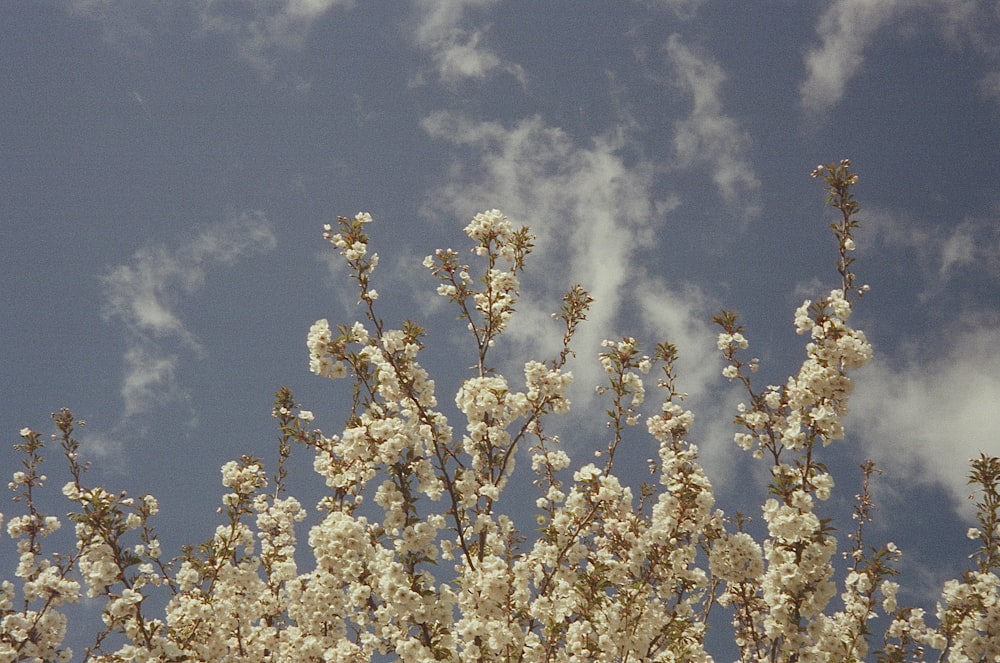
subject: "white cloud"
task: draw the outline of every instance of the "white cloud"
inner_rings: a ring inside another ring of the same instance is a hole
[[[973,234],[974,228],[972,223],[964,223],[959,225],[941,245],[941,265],[939,273],[941,278],[947,278],[948,274],[953,268],[972,263],[976,260],[976,244]]]
[[[207,227],[189,242],[173,251],[161,246],[142,248],[135,253],[130,263],[114,267],[103,277],[105,297],[104,318],[121,322],[127,330],[121,393],[124,403],[123,424],[147,412],[158,402],[175,399],[184,394],[175,377],[181,355],[204,352],[194,333],[189,330],[176,310],[179,303],[203,284],[208,266],[215,264],[231,264],[244,255],[272,250],[276,242],[267,220],[261,212],[247,212],[232,220]]]
[[[996,39],[997,30],[1000,25],[1000,10],[997,5],[979,0],[923,0],[929,7],[937,11],[937,17],[941,30],[941,35],[952,44],[963,46],[967,44],[974,49],[982,63],[991,63],[995,67],[1000,56],[1000,42]]]
[[[517,224],[527,224],[538,237],[524,280],[524,295],[507,338],[518,346],[515,356],[552,357],[558,350],[559,330],[549,316],[560,304],[559,296],[573,283],[580,283],[596,300],[574,343],[578,358],[572,367],[575,377],[573,398],[578,412],[600,415],[604,407],[589,407],[594,386],[605,381],[596,357],[603,339],[636,336],[650,353],[657,341],[670,340],[680,348],[685,389],[695,398],[707,383],[705,352],[715,336],[698,320],[705,320],[709,309],[696,289],[670,289],[638,266],[639,250],[654,246],[656,229],[662,221],[661,207],[653,197],[655,167],[648,163],[627,164],[621,153],[628,151],[629,141],[624,130],[614,130],[579,145],[560,129],[548,126],[537,116],[508,127],[492,122],[476,122],[442,111],[427,118],[423,125],[431,136],[470,150],[476,156],[460,161],[425,208],[425,215],[441,214],[451,220],[465,220],[481,209],[499,208]]]
[[[979,91],[983,97],[991,100],[1000,105],[1000,71],[993,70],[983,75],[979,81]]]
[[[127,368],[122,382],[121,391],[124,403],[123,419],[131,420],[149,411],[159,403],[174,399],[179,396],[177,383],[175,378],[178,359],[177,355],[165,353],[155,344],[141,338],[135,338],[129,345],[124,355],[124,362]]]
[[[103,37],[106,42],[130,51],[141,50],[145,42],[175,24],[168,16],[180,12],[193,14],[201,34],[213,37],[224,36],[232,41],[238,57],[248,63],[266,80],[273,76],[277,60],[283,53],[301,50],[315,21],[335,6],[353,7],[355,0],[238,0],[230,2],[215,0],[193,0],[165,3],[154,0],[70,0],[67,9],[73,15],[89,18],[101,24]]]
[[[898,369],[879,359],[858,375],[848,424],[851,429],[859,431],[867,453],[891,475],[914,481],[936,482],[948,489],[961,504],[971,490],[966,482],[970,460],[983,452],[996,454],[1000,448],[997,432],[1000,428],[1000,357],[995,350],[1000,342],[996,319],[961,326],[936,347],[927,347]]]
[[[120,318],[133,333],[144,336],[160,337],[175,336],[197,348],[197,344],[172,309],[178,293],[190,291],[198,285],[203,276],[200,270],[188,270],[187,265],[162,247],[144,247],[134,254],[132,263],[115,267],[104,278],[106,297],[104,312],[106,319]]]
[[[694,284],[681,289],[672,290],[654,277],[645,276],[638,279],[644,285],[637,295],[641,310],[645,329],[657,332],[660,337],[647,339],[650,343],[668,341],[681,350],[676,368],[678,373],[680,390],[692,394],[702,394],[721,384],[720,375],[723,364],[716,346],[717,329],[710,324],[711,312],[715,307]]]
[[[706,0],[643,0],[643,4],[653,8],[662,8],[672,11],[678,18],[686,20],[692,18],[696,15],[699,8],[704,4]]]
[[[829,4],[819,19],[816,30],[822,44],[806,53],[805,60],[807,77],[800,87],[800,101],[807,112],[824,114],[840,101],[847,83],[857,72],[864,60],[864,51],[880,28],[889,22],[909,5],[901,0],[838,0]]]
[[[858,73],[865,61],[865,52],[879,33],[891,27],[900,35],[911,38],[919,35],[923,40],[927,31],[955,47],[962,48],[969,46],[978,54],[985,71],[980,80],[980,92],[986,97],[1000,100],[995,72],[1000,53],[996,35],[1000,14],[995,8],[976,0],[838,0],[828,5],[817,22],[816,31],[821,43],[805,55],[806,77],[800,87],[800,100],[803,108],[810,113],[826,114],[840,101],[850,80]]]
[[[675,123],[674,148],[679,163],[683,168],[707,163],[712,170],[712,179],[719,193],[729,206],[741,206],[745,217],[750,218],[759,214],[760,206],[758,195],[760,183],[746,155],[750,142],[748,135],[740,129],[739,123],[724,112],[721,99],[721,87],[727,77],[721,67],[708,56],[684,45],[676,33],[666,43],[665,49],[675,72],[677,84],[693,101],[691,112],[688,117]]]
[[[914,272],[926,282],[922,297],[926,299],[938,293],[964,271],[970,270],[993,279],[1000,279],[1000,232],[996,215],[984,217],[968,217],[956,223],[948,223],[947,219],[937,224],[929,224],[918,219],[903,217],[890,211],[872,207],[864,211],[863,229],[878,239],[895,248],[903,249],[910,254]]]
[[[136,52],[151,37],[153,28],[162,17],[163,6],[154,2],[125,2],[121,0],[69,0],[65,7],[70,15],[83,17],[94,21],[100,25],[103,42],[128,52]]]
[[[494,73],[509,73],[524,83],[524,72],[518,64],[506,62],[483,43],[488,30],[480,28],[470,29],[462,25],[467,10],[486,8],[496,4],[498,0],[416,0],[417,24],[413,34],[413,41],[418,48],[429,53],[432,59],[437,76],[443,83],[454,84],[470,79],[481,80]]]
[[[202,0],[198,15],[202,32],[213,35],[220,34],[233,39],[238,56],[252,66],[266,79],[273,75],[277,58],[283,52],[300,50],[315,21],[335,6],[353,7],[353,0],[281,0],[277,2],[246,2],[228,3],[211,0]]]
[[[733,443],[735,404],[747,397],[725,381],[721,374],[724,363],[716,345],[719,329],[709,322],[713,313],[718,311],[717,304],[709,300],[700,289],[693,285],[671,290],[655,279],[643,278],[641,291],[638,295],[642,312],[644,333],[649,334],[648,343],[667,341],[675,345],[680,353],[675,369],[678,390],[687,394],[682,405],[695,413],[695,423],[690,434],[690,441],[697,444],[702,463],[715,485],[731,485],[739,479],[736,472],[745,472],[745,457]]]

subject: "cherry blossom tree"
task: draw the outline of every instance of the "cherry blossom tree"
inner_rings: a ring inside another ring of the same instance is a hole
[[[439,403],[435,382],[420,362],[426,332],[413,321],[391,329],[380,316],[373,275],[379,263],[365,230],[373,218],[363,213],[326,227],[324,237],[344,259],[357,286],[361,320],[337,327],[319,319],[308,332],[309,368],[315,375],[351,383],[345,427],[333,436],[312,427],[313,415],[285,388],[277,392],[273,414],[281,430],[276,467],[270,476],[261,459],[247,455],[222,466],[222,520],[211,539],[168,561],[153,528],[159,504],[151,494],[134,497],[89,484],[75,433],[79,423],[68,409],[52,415],[69,474],[61,492],[72,506],[73,548],[49,552],[46,540],[64,521],[38,509],[38,493],[49,487],[41,469],[47,436],[25,427],[16,446],[24,461],[9,483],[18,512],[5,521],[19,555],[11,576],[0,583],[0,661],[339,661],[711,661],[706,645],[711,611],[725,611],[740,661],[1000,661],[1000,459],[984,456],[971,461],[970,482],[978,489],[975,564],[963,577],[947,582],[934,610],[898,606],[897,547],[867,543],[864,527],[871,520],[873,463],[865,463],[847,553],[841,558],[833,524],[817,512],[835,486],[823,460],[824,447],[843,438],[853,371],[870,361],[873,349],[849,317],[867,287],[857,283],[853,268],[858,206],[851,191],[858,178],[846,159],[814,170],[839,218],[831,226],[838,245],[838,287],[795,310],[795,330],[806,339],[806,359],[784,384],[760,386],[754,380],[759,361],[747,357],[748,334],[732,311],[716,315],[725,379],[740,385],[746,397],[737,409],[734,453],[744,452],[770,469],[769,496],[761,509],[766,533],[755,539],[742,517],[721,511],[688,432],[694,419],[676,385],[677,348],[661,341],[646,355],[636,338],[606,340],[599,358],[607,380],[597,388],[608,402],[610,441],[594,463],[576,461],[548,423],[568,415],[573,339],[593,300],[579,285],[569,288],[555,317],[562,327],[561,348],[553,358],[524,361],[522,388],[491,367],[491,349],[515,318],[520,278],[532,249],[532,235],[496,210],[478,213],[465,229],[473,255],[441,249],[423,261],[474,340],[471,374],[458,387],[450,417]],[[309,512],[291,493],[287,462],[295,448],[307,449],[327,489],[302,546],[296,526]],[[643,424],[659,451],[649,466],[656,483],[634,491],[615,465],[629,429]],[[84,652],[69,651],[66,607],[85,596],[102,603],[103,627]],[[538,492],[531,520],[516,523],[503,498],[515,472],[529,473]],[[658,411],[641,416],[649,388],[657,393]],[[869,630],[876,617],[888,627],[878,637]]]

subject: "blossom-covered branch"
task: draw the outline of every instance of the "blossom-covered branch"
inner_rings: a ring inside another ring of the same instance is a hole
[[[222,466],[221,521],[211,538],[166,561],[153,524],[159,502],[89,486],[74,432],[80,424],[67,409],[52,415],[70,475],[61,492],[72,506],[73,548],[61,554],[45,548],[63,520],[40,511],[38,492],[46,488],[43,434],[25,427],[16,446],[24,460],[9,484],[20,512],[6,522],[19,556],[12,575],[0,583],[0,661],[72,659],[66,640],[68,606],[86,596],[100,604],[103,624],[82,656],[87,661],[359,661],[456,662],[710,661],[710,613],[726,610],[740,661],[924,661],[931,650],[942,660],[996,661],[1000,654],[1000,458],[974,459],[970,482],[978,487],[975,569],[946,584],[932,624],[925,609],[898,606],[897,547],[866,540],[873,504],[869,483],[879,471],[866,462],[844,565],[838,569],[836,529],[820,508],[835,488],[823,450],[843,437],[854,371],[872,359],[872,347],[849,319],[866,286],[857,287],[853,256],[859,209],[852,191],[859,178],[845,160],[815,169],[839,218],[831,226],[837,242],[839,287],[795,310],[793,326],[807,341],[801,367],[782,384],[757,386],[758,358],[748,357],[749,333],[730,310],[716,316],[725,378],[740,385],[747,396],[736,411],[736,446],[769,468],[769,495],[761,509],[766,532],[755,539],[741,515],[726,516],[688,435],[694,422],[675,370],[679,350],[666,339],[648,347],[631,337],[604,341],[599,357],[606,381],[596,388],[607,402],[607,428],[589,432],[550,424],[571,412],[573,339],[593,300],[579,284],[570,287],[555,318],[562,338],[556,356],[522,358],[522,378],[512,381],[495,369],[492,354],[505,330],[517,323],[516,308],[534,237],[495,209],[476,215],[464,229],[472,251],[439,250],[424,260],[439,293],[455,307],[475,348],[455,394],[441,404],[437,384],[420,360],[426,345],[439,341],[414,321],[386,322],[374,284],[379,261],[366,230],[373,217],[363,212],[325,227],[323,236],[341,256],[358,291],[359,320],[337,326],[317,319],[306,336],[309,369],[318,376],[348,382],[350,396],[342,405],[343,426],[333,435],[313,427],[316,415],[282,387],[271,412],[279,425],[276,467],[269,476],[263,459],[247,454]],[[294,497],[288,459],[305,448],[326,487],[302,545],[297,530],[310,512]],[[649,468],[656,481],[639,487],[620,471],[622,448],[651,444]],[[599,462],[579,462],[552,429],[600,443]],[[520,470],[539,490],[528,520],[510,486]],[[869,630],[878,615],[889,624],[880,639]]]

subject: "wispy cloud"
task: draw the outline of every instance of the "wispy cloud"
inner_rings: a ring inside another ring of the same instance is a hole
[[[995,73],[1000,57],[1000,46],[996,38],[1000,17],[995,8],[976,0],[837,0],[828,5],[817,21],[816,30],[820,43],[805,55],[806,78],[799,88],[801,105],[805,111],[822,115],[828,114],[844,95],[848,83],[861,69],[865,61],[865,52],[880,32],[884,35],[890,27],[901,27],[897,33],[911,38],[918,34],[925,39],[927,34],[942,39],[957,48],[971,47],[979,56],[984,72],[980,80],[980,91],[984,96],[1000,99]],[[912,19],[904,23],[904,17]]]
[[[174,312],[173,307],[179,295],[190,292],[199,285],[204,275],[200,269],[190,270],[191,260],[186,260],[170,252],[164,247],[145,247],[135,253],[131,264],[120,265],[112,269],[104,278],[106,300],[104,312],[107,319],[117,319],[123,322],[128,330],[136,335],[163,338],[173,336],[179,338],[191,347],[197,347],[197,343]]]
[[[705,4],[706,0],[642,0],[642,4],[654,8],[659,8],[666,9],[673,12],[678,18],[686,20],[694,17],[701,6]]]
[[[731,207],[739,206],[747,219],[760,213],[759,193],[760,183],[747,156],[751,141],[738,122],[724,112],[721,91],[726,78],[724,71],[710,56],[684,44],[679,35],[674,34],[667,41],[665,49],[675,73],[676,84],[692,99],[692,109],[688,117],[675,122],[674,149],[679,163],[683,168],[706,164],[711,168],[713,182],[722,198]]]
[[[274,75],[277,62],[284,54],[301,50],[314,22],[335,6],[353,7],[355,0],[281,0],[228,2],[216,0],[192,0],[164,3],[153,0],[70,0],[67,7],[71,14],[91,19],[101,24],[104,41],[131,51],[139,51],[150,38],[177,24],[170,18],[178,13],[194,15],[198,34],[215,38],[222,36],[233,44],[237,57],[250,65],[266,80]]]
[[[737,391],[720,375],[724,365],[716,344],[719,329],[710,323],[711,315],[719,310],[718,303],[710,299],[698,288],[690,284],[672,289],[657,278],[640,277],[634,281],[642,286],[637,290],[643,321],[642,328],[650,343],[667,340],[679,349],[679,358],[675,367],[678,378],[677,389],[689,395],[684,400],[684,406],[692,409],[696,417],[690,440],[697,444],[702,462],[717,485],[735,485],[737,478],[737,465],[742,459],[734,450],[732,419],[734,415]]]
[[[903,250],[909,254],[912,273],[924,283],[920,298],[925,300],[938,294],[955,279],[971,273],[994,280],[1000,279],[1000,209],[993,216],[964,218],[960,221],[932,224],[873,206],[865,212],[865,227],[873,236],[873,240],[882,242],[892,250]]]
[[[879,360],[859,374],[852,402],[851,425],[859,431],[867,452],[880,466],[890,469],[891,474],[907,476],[910,480],[939,483],[952,493],[957,503],[965,503],[969,490],[967,483],[969,460],[984,452],[996,454],[998,446],[996,432],[1000,427],[1000,360],[995,350],[1000,342],[996,319],[957,325],[915,352],[902,366],[895,367],[885,360]]]
[[[131,53],[140,51],[164,16],[164,5],[151,1],[126,2],[125,0],[69,0],[65,6],[69,14],[92,20],[100,26],[103,41],[115,47]]]
[[[722,383],[721,377],[722,359],[716,345],[718,329],[711,325],[709,312],[717,310],[716,303],[708,299],[700,289],[690,284],[672,290],[656,277],[637,275],[636,281],[644,285],[636,294],[641,308],[644,329],[660,335],[648,340],[658,342],[666,340],[674,344],[682,351],[678,359],[677,372],[681,379],[681,390],[699,395]]]
[[[486,8],[497,4],[499,0],[416,0],[416,25],[413,35],[414,45],[431,56],[435,74],[440,81],[446,84],[453,84],[468,80],[480,80],[496,73],[509,73],[524,82],[524,73],[521,67],[515,63],[507,62],[494,52],[484,41],[489,32],[489,27],[470,28],[464,25],[467,11]]]
[[[979,91],[982,96],[993,101],[1000,106],[1000,71],[990,71],[983,75],[979,81]]]
[[[250,64],[266,80],[273,76],[277,59],[284,53],[297,51],[302,48],[314,22],[335,6],[354,7],[354,0],[285,0],[265,2],[250,2],[232,3],[204,0],[198,14],[202,32],[212,35],[224,35],[233,41],[238,57]]]
[[[847,83],[857,72],[864,61],[864,52],[878,30],[888,23],[909,5],[902,0],[838,0],[829,4],[818,20],[816,32],[821,44],[805,55],[806,78],[799,88],[801,104],[807,112],[825,115],[842,98]]]
[[[158,404],[183,399],[185,392],[176,375],[181,357],[201,354],[206,351],[177,311],[186,299],[192,297],[204,282],[209,267],[216,264],[231,265],[244,256],[270,250],[277,244],[270,225],[262,212],[246,212],[236,218],[207,227],[188,242],[175,249],[159,246],[145,247],[137,251],[128,263],[112,267],[103,278],[105,300],[103,313],[106,321],[122,323],[126,331],[126,349],[123,356],[124,368],[121,389],[123,404],[122,420],[118,427],[135,424],[141,427],[140,419]]]
[[[521,345],[517,356],[547,356],[557,351],[558,331],[549,316],[559,306],[559,296],[571,283],[579,282],[596,299],[586,324],[581,327],[575,346],[580,356],[573,367],[578,389],[575,398],[591,399],[594,385],[605,381],[596,359],[602,339],[631,335],[641,339],[650,350],[654,342],[667,339],[677,343],[683,356],[699,362],[712,335],[692,320],[705,320],[709,309],[697,289],[673,290],[639,267],[639,252],[654,245],[656,229],[663,220],[662,204],[654,198],[655,167],[649,163],[626,164],[623,154],[630,152],[627,132],[619,127],[582,144],[535,116],[509,127],[493,122],[478,122],[442,111],[427,118],[423,126],[431,136],[468,149],[473,156],[457,161],[448,181],[433,196],[424,212],[463,220],[481,209],[500,207],[515,223],[529,225],[538,237],[526,277],[526,299],[518,306],[517,321],[507,338]],[[695,378],[684,385],[694,398],[703,387],[701,371],[695,371]],[[553,335],[538,333],[550,325]]]
[[[977,283],[1000,280],[1000,232],[996,212],[991,216],[928,220],[873,206],[864,209],[862,229],[871,236],[861,245],[879,253],[862,259],[877,276],[879,262],[905,267],[916,298],[915,311],[937,321],[948,315],[946,323],[928,322],[925,328],[904,329],[886,343],[896,354],[879,356],[878,333],[873,334],[877,352],[875,362],[858,374],[849,425],[858,432],[868,455],[894,476],[906,476],[909,481],[940,484],[954,496],[956,504],[967,504],[969,460],[981,452],[996,453],[998,446],[995,432],[1000,426],[1000,358],[993,349],[1000,343],[1000,316],[993,301],[983,299],[974,291]]]

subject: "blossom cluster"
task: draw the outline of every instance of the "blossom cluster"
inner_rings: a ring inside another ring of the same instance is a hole
[[[223,519],[209,540],[165,561],[151,522],[160,508],[156,500],[89,486],[73,432],[78,423],[67,409],[53,415],[71,477],[61,491],[71,504],[75,546],[69,554],[46,553],[45,545],[63,521],[36,508],[36,492],[44,487],[41,434],[26,428],[17,447],[26,460],[8,485],[26,512],[6,519],[6,530],[19,551],[13,579],[0,582],[0,661],[66,661],[77,655],[66,646],[66,605],[87,597],[101,604],[103,626],[82,658],[95,661],[357,661],[457,662],[712,661],[706,644],[712,609],[726,609],[740,661],[863,661],[872,653],[884,661],[923,660],[931,649],[948,661],[1000,661],[1000,458],[973,460],[972,482],[979,486],[976,569],[946,584],[935,611],[899,606],[895,545],[865,545],[873,466],[867,463],[847,568],[837,569],[838,539],[820,507],[834,491],[834,480],[819,458],[825,446],[843,438],[852,372],[869,361],[873,352],[863,333],[849,324],[860,293],[851,270],[857,207],[850,190],[858,181],[847,160],[816,169],[842,219],[832,226],[840,248],[840,287],[795,311],[794,329],[807,338],[804,363],[782,385],[755,386],[760,360],[744,356],[752,344],[733,312],[717,315],[724,377],[746,389],[736,417],[736,445],[769,466],[771,486],[761,513],[766,532],[758,539],[745,530],[745,518],[724,514],[689,435],[695,419],[677,388],[677,348],[662,341],[648,355],[633,337],[605,341],[599,354],[610,437],[593,462],[578,464],[546,422],[570,411],[572,340],[592,300],[578,284],[568,291],[555,318],[562,326],[562,348],[553,359],[524,361],[522,378],[510,379],[490,367],[490,353],[513,318],[532,236],[495,209],[476,215],[464,230],[473,245],[469,262],[456,250],[442,248],[424,262],[474,339],[476,355],[453,396],[439,403],[437,385],[420,361],[427,334],[410,320],[394,328],[381,319],[372,280],[379,256],[369,249],[368,213],[341,218],[323,234],[349,265],[364,319],[333,328],[325,318],[313,323],[306,340],[310,372],[351,383],[346,422],[336,435],[310,428],[316,416],[281,388],[272,411],[281,431],[276,471],[269,474],[262,459],[246,455],[221,467]],[[298,548],[298,528],[309,512],[288,490],[286,462],[296,446],[306,448],[327,488],[305,538],[309,554]],[[640,421],[649,435],[651,484],[634,485],[619,472],[621,449],[639,447]],[[528,459],[537,509],[529,525],[517,524],[512,482],[520,459]],[[880,644],[871,640],[870,624],[879,615],[889,624]]]

